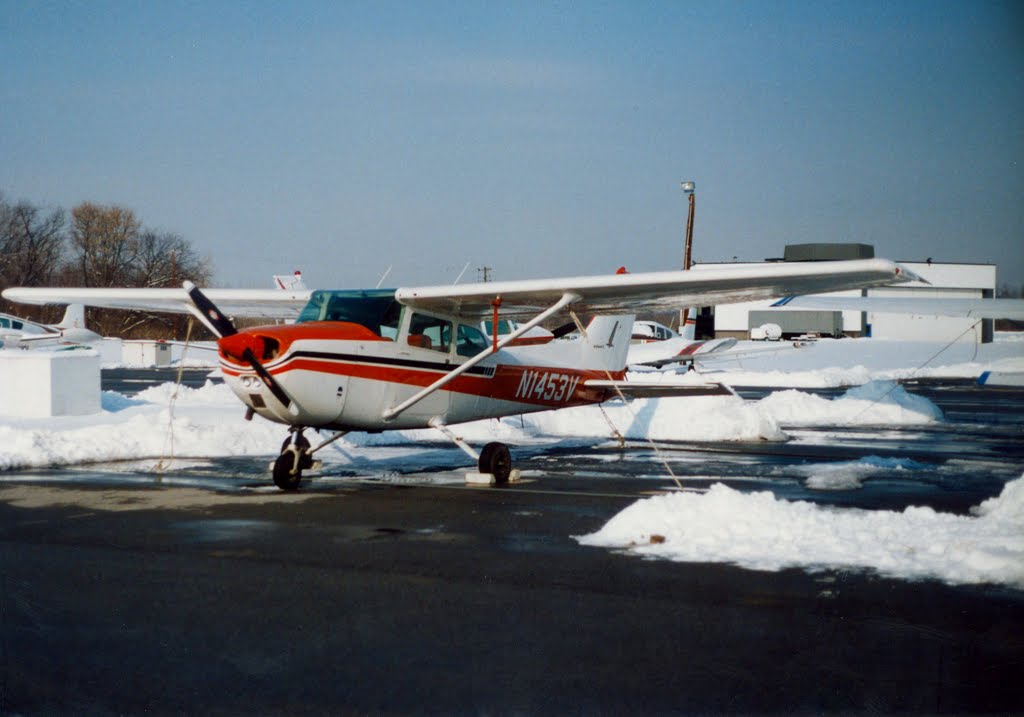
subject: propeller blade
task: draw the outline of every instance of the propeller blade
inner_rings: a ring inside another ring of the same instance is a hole
[[[276,380],[263,366],[250,348],[246,348],[242,356],[249,364],[268,388],[277,400],[290,410],[292,403],[291,399]]]
[[[222,338],[234,335],[237,331],[229,319],[220,312],[209,298],[205,296],[199,288],[189,281],[185,281],[183,285],[190,299],[205,319],[204,323]]]

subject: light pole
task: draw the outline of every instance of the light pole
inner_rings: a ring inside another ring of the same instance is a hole
[[[685,181],[680,183],[682,189],[688,196],[688,200],[689,206],[685,237],[683,269],[688,271],[691,267],[692,247],[692,237],[695,208],[695,182],[691,181]]]
[[[692,237],[695,208],[695,182],[691,181],[682,181],[681,186],[684,193],[688,195],[688,203],[689,205],[684,244],[683,270],[688,270],[691,268],[692,246]],[[685,335],[686,329],[688,308],[680,308],[679,331],[681,335]]]

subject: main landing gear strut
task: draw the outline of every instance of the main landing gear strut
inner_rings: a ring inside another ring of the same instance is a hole
[[[292,491],[297,489],[301,481],[303,471],[314,467],[313,454],[348,433],[348,431],[339,431],[313,448],[303,434],[304,427],[297,427],[292,429],[291,435],[282,444],[281,453],[271,466],[274,483],[281,489]]]
[[[479,454],[460,437],[453,432],[439,417],[429,421],[429,425],[442,433],[451,440],[462,450],[478,462],[478,473],[467,473],[466,478],[467,483],[502,485],[519,480],[519,471],[512,468],[511,456],[508,446],[499,442],[487,443]]]

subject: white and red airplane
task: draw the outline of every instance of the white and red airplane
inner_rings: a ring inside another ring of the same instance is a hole
[[[668,311],[680,306],[711,305],[779,296],[894,284],[917,278],[891,261],[874,260],[729,266],[702,272],[677,271],[394,289],[324,290],[291,293],[279,290],[201,290],[187,281],[183,289],[123,289],[15,288],[2,292],[5,299],[29,303],[80,303],[101,307],[191,313],[218,336],[220,367],[227,383],[247,408],[247,418],[257,415],[289,426],[290,435],[272,466],[274,483],[283,489],[297,489],[304,471],[313,466],[313,454],[346,433],[434,427],[477,460],[479,472],[502,484],[512,475],[510,452],[503,443],[489,443],[478,453],[448,428],[451,424],[602,402],[618,395],[654,395],[666,385],[624,380],[634,311]],[[582,330],[579,314],[595,315],[579,340],[516,345],[517,338],[560,312],[568,312]],[[255,316],[296,319],[295,323],[236,330],[227,316]],[[503,317],[522,321],[511,334],[486,336],[478,326],[487,317],[495,328]],[[307,428],[336,432],[313,447],[303,434]],[[716,385],[702,390],[720,392]]]

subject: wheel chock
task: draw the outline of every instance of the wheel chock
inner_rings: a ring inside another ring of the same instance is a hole
[[[470,472],[465,473],[465,481],[467,485],[495,485],[496,481],[494,475],[490,473]],[[518,469],[512,469],[508,478],[508,483],[517,482],[521,479],[521,471]]]

